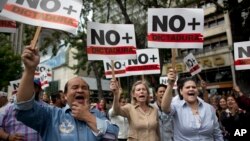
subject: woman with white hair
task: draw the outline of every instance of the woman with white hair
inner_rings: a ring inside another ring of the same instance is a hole
[[[111,80],[110,87],[114,95],[113,106],[115,115],[119,115],[127,118],[129,123],[128,136],[128,141],[160,141],[159,134],[158,114],[157,109],[149,104],[150,103],[149,88],[145,81],[138,81],[133,84],[131,92],[131,96],[132,100],[130,105],[129,103],[124,106],[119,106],[119,98],[120,96],[119,89],[117,81],[113,80]]]

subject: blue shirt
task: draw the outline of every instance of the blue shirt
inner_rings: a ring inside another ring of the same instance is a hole
[[[42,107],[37,104],[33,99],[26,102],[16,103],[16,108],[18,111],[16,116],[18,120],[22,121],[23,123],[39,132],[41,136],[44,141],[88,141],[111,140],[115,140],[117,137],[119,129],[116,125],[110,123],[105,116],[99,111],[95,109],[90,109],[90,112],[96,117],[97,127],[100,133],[95,134],[87,124],[86,122],[77,120],[71,114],[71,110],[68,105],[62,109],[56,107],[48,106]]]
[[[160,108],[157,103],[157,102],[153,103],[152,106],[156,107],[158,109],[159,123],[160,133],[161,141],[172,141],[173,139],[173,132],[172,117],[169,115],[164,113]]]
[[[198,97],[198,108],[199,114],[197,115],[193,115],[191,108],[192,107],[189,107],[185,100],[173,100],[171,104],[171,110],[170,115],[174,116],[173,117],[174,136],[174,140],[179,141],[223,141],[223,137],[221,131],[219,127],[219,123],[215,113],[215,109],[210,105],[206,103]]]

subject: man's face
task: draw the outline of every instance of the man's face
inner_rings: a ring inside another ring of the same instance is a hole
[[[72,103],[76,101],[77,102],[84,105],[89,99],[89,94],[90,96],[88,84],[81,78],[80,77],[76,77],[68,81],[68,85],[67,87],[68,89],[65,96],[66,96],[65,98],[70,107],[71,107]]]
[[[156,100],[158,104],[161,104],[162,99],[166,89],[165,87],[159,87],[156,93]]]

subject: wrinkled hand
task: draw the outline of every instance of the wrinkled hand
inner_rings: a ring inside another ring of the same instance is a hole
[[[11,134],[9,137],[9,141],[25,141],[25,139],[23,135],[16,133],[15,134]]]
[[[40,59],[39,52],[37,48],[33,49],[32,50],[31,46],[27,46],[26,48],[25,46],[24,52],[23,50],[22,56],[21,56],[25,66],[25,68],[33,70],[35,70],[40,61]]]
[[[90,106],[89,101],[86,99],[84,103],[85,104],[81,104],[77,102],[73,102],[71,108],[72,112],[72,116],[77,119],[82,121],[86,121],[86,118],[87,120],[89,114],[90,114],[89,110]]]
[[[113,79],[111,79],[110,83],[110,87],[111,91],[115,94],[120,94],[120,92],[123,92],[119,90],[121,89],[121,90],[123,89],[119,88],[119,85],[117,81]]]
[[[168,80],[168,84],[173,85],[174,85],[174,84],[176,80],[176,71],[175,73],[174,69],[171,68],[171,70],[170,68],[167,74]]]

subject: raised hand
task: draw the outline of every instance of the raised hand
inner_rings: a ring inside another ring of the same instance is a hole
[[[171,70],[170,68],[167,74],[168,80],[168,84],[173,85],[174,85],[174,84],[176,80],[176,71],[173,71],[175,70],[171,68]]]
[[[207,85],[207,84],[203,79],[200,84],[202,88],[202,89],[206,89]]]
[[[22,57],[22,59],[26,68],[28,69],[35,70],[38,64],[39,64],[40,58],[39,53],[37,48],[33,49],[32,50],[31,46],[27,46],[24,50],[21,57]]]
[[[119,85],[117,81],[113,79],[111,79],[110,83],[110,87],[111,91],[115,94],[119,94],[121,92],[120,89],[122,88],[119,88]]]

